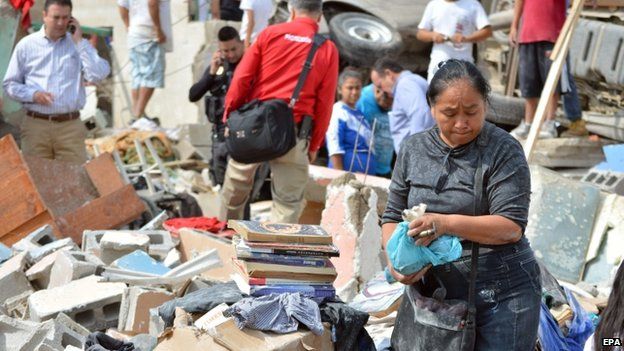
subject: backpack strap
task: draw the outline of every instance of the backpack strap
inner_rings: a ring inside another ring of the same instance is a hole
[[[304,85],[308,75],[312,67],[312,62],[314,57],[317,50],[327,39],[326,37],[318,34],[318,33],[314,35],[312,45],[305,62],[301,73],[300,74],[297,84],[293,92],[289,105],[292,109],[299,98],[299,95]]]

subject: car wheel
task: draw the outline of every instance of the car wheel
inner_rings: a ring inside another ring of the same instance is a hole
[[[353,64],[366,66],[370,66],[379,58],[386,55],[395,55],[401,52],[403,44],[400,34],[388,24],[376,17],[367,14],[354,12],[345,12],[336,15],[331,18],[329,25],[331,36],[338,48],[342,57]]]
[[[524,99],[515,97],[507,96],[495,93],[492,93],[490,97],[486,118],[488,121],[499,124],[513,125],[514,126],[519,125],[524,117],[525,107],[525,103]]]

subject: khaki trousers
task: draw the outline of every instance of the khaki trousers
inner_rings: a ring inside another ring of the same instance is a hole
[[[62,122],[52,122],[47,120],[34,118],[25,116],[21,128],[21,138],[22,154],[36,156],[42,158],[71,162],[80,164],[84,163],[87,159],[86,151],[84,142],[87,134],[87,130],[82,121],[78,119]]]
[[[271,221],[281,223],[297,223],[303,209],[304,193],[308,179],[308,169],[309,165],[308,154],[308,140],[299,140],[294,148],[282,157],[269,161],[271,172],[271,187],[273,203],[271,213]],[[261,163],[245,164],[229,159],[224,182],[220,196],[221,200],[220,220],[237,219],[242,219],[245,204],[248,200],[253,186],[254,176]]]

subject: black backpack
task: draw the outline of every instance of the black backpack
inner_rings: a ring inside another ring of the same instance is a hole
[[[244,105],[229,115],[226,123],[229,130],[226,140],[226,146],[231,158],[242,163],[256,163],[269,161],[285,155],[296,145],[297,139],[293,111],[294,106],[312,65],[312,61],[317,50],[327,39],[315,33],[312,46],[308,55],[289,104],[281,99],[272,99],[264,101],[254,100]]]

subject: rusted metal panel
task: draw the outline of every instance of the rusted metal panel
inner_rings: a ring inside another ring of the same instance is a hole
[[[125,184],[121,176],[117,169],[111,153],[104,153],[85,164],[84,167],[91,181],[97,190],[100,196],[104,196],[110,194],[123,187]]]
[[[92,230],[100,230],[113,229],[137,219],[146,209],[144,204],[138,196],[131,185],[127,185],[110,194],[96,199],[70,213],[56,219],[57,226],[64,237],[71,237],[76,243],[80,244],[82,239],[82,232],[87,229]]]

